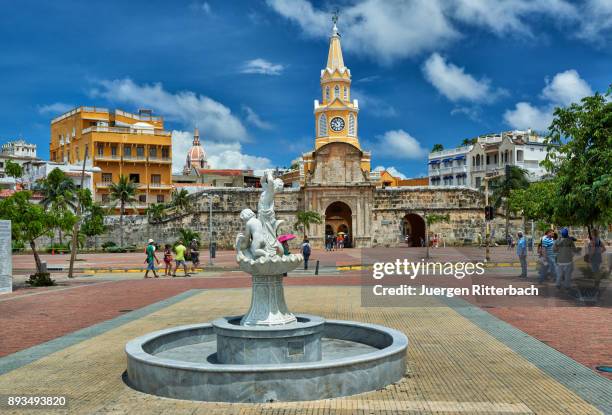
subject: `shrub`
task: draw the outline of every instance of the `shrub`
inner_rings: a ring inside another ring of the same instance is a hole
[[[64,243],[62,244],[58,243],[54,243],[45,248],[45,252],[50,253],[53,251],[58,252],[66,252],[70,251],[70,248],[68,243]]]
[[[102,243],[101,247],[104,249],[111,247],[117,246],[115,245],[117,244],[113,241],[107,241],[103,243]]]
[[[26,283],[34,287],[51,286],[56,285],[55,281],[50,277],[50,273],[46,272],[40,272],[42,273],[37,273],[30,275],[30,276]]]
[[[23,241],[13,240],[12,243],[12,251],[15,252],[23,251],[25,248],[24,242]]]

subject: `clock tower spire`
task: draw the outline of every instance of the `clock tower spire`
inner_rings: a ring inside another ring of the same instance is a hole
[[[341,48],[340,35],[337,25],[338,17],[337,11],[332,18],[333,26],[329,42],[329,48],[326,67],[321,71],[320,80],[322,99],[314,101],[315,131],[315,151],[326,144],[334,142],[342,142],[350,144],[360,149],[360,145],[358,137],[358,100],[351,101],[351,74],[349,69],[345,66]]]

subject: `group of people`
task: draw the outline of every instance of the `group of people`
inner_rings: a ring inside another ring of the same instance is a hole
[[[338,233],[338,235],[331,234],[327,234],[325,240],[325,247],[326,251],[333,251],[337,249],[343,249],[347,241],[346,235],[342,233]]]
[[[547,230],[538,245],[538,281],[541,285],[547,278],[552,278],[557,288],[570,288],[575,256],[581,254],[581,249],[576,246],[576,238],[570,236],[568,228],[561,228],[560,235],[551,229]],[[584,261],[589,263],[593,272],[599,272],[603,259],[603,254],[606,250],[605,243],[600,239],[598,230],[593,230],[585,244]],[[522,232],[517,232],[518,239],[516,245],[516,252],[521,264],[521,277],[527,278],[527,259],[528,243]]]
[[[165,267],[164,272],[164,276],[176,277],[177,270],[182,267],[185,278],[190,276],[187,263],[191,262],[191,269],[194,274],[196,267],[200,265],[199,256],[199,244],[197,239],[193,239],[186,247],[181,239],[173,246],[165,243],[162,261]],[[159,277],[156,271],[156,264],[159,265],[160,263],[156,253],[160,249],[153,239],[149,239],[145,251],[146,257],[145,261],[147,267],[143,278],[149,278],[149,271],[152,271],[155,278]]]

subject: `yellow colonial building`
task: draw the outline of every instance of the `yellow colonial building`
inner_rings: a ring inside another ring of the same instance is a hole
[[[50,157],[51,161],[75,164],[82,163],[88,148],[87,163],[100,168],[102,172],[94,174],[93,185],[96,200],[106,206],[110,203],[109,188],[112,183],[118,181],[122,174],[138,185],[136,208],[143,210],[150,204],[168,202],[172,188],[172,155],[171,132],[165,131],[162,117],[155,116],[148,110],[140,110],[137,115],[117,109],[112,112],[105,108],[91,107],[78,107],[52,120],[51,124]]]

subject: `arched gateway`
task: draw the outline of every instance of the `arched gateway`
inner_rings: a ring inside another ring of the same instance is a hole
[[[407,242],[409,246],[417,247],[421,245],[422,241],[425,241],[425,224],[424,220],[419,214],[410,213],[405,215],[402,221],[402,236],[403,240]]]
[[[339,232],[343,232],[349,243],[344,246],[351,246],[350,241],[353,236],[352,227],[352,212],[350,207],[345,202],[337,201],[330,204],[325,211],[325,230],[326,236],[329,234],[338,235]]]

